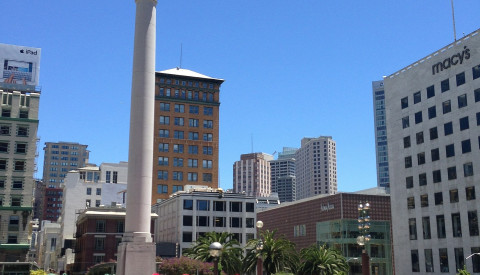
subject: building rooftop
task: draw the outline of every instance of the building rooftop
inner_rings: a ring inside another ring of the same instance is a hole
[[[161,71],[160,71],[157,73],[169,74],[173,75],[191,77],[196,78],[209,79],[219,81],[224,81],[223,79],[219,79],[210,77],[196,72],[190,70],[177,67],[172,69]]]

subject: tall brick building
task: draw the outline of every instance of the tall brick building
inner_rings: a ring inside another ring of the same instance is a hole
[[[209,77],[187,69],[176,68],[156,73],[155,100],[154,152],[153,156],[152,205],[162,199],[167,199],[171,194],[184,189],[184,185],[200,185],[217,188],[218,184],[219,122],[220,87],[224,80]]]

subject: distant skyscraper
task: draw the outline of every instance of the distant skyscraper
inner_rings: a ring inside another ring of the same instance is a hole
[[[40,218],[42,220],[48,220],[54,222],[59,218],[62,210],[63,192],[61,185],[68,172],[85,166],[88,162],[89,158],[89,152],[87,149],[88,145],[84,145],[73,142],[46,142],[44,147],[43,182],[43,186],[42,190],[36,190],[36,192],[43,192],[40,194],[40,200],[42,204],[40,209],[42,214]]]
[[[301,148],[296,151],[295,156],[296,161],[295,164],[296,188],[297,200],[313,196],[319,194],[335,194],[337,190],[336,148],[336,142],[329,136],[321,136],[317,138],[303,138],[301,142]]]
[[[76,169],[80,167],[84,167],[89,160],[89,152],[87,149],[88,145],[84,145],[74,142],[65,142],[62,141],[58,142],[46,142],[44,148],[43,181],[47,188],[58,188],[63,181],[68,171]]]
[[[29,225],[33,215],[33,191],[35,184],[34,178],[37,136],[40,93],[38,85],[38,79],[40,55],[40,49],[28,47],[0,44],[0,96],[0,189],[0,262],[8,262],[25,261],[30,245]]]
[[[218,188],[219,109],[220,103],[220,87],[224,80],[213,78],[186,69],[176,68],[156,73],[155,108],[155,119],[153,167],[152,205],[160,200],[169,198],[170,194],[183,190],[185,185],[201,185],[214,188]]]
[[[241,161],[236,161],[233,166],[233,182],[234,192],[242,193],[243,192],[250,196],[266,197],[271,195],[271,170],[269,161],[273,160],[273,156],[265,153],[252,153],[250,154],[241,154]]]
[[[387,140],[386,123],[385,98],[385,93],[384,88],[383,81],[372,81],[373,99],[374,112],[375,142],[376,153],[377,175],[377,186],[385,188],[389,192],[390,184],[389,177]]]
[[[281,202],[288,202],[296,200],[296,188],[295,165],[295,152],[299,149],[295,148],[290,148],[284,147],[282,152],[278,154],[278,159],[270,161],[271,173],[271,180],[272,192],[277,193]]]

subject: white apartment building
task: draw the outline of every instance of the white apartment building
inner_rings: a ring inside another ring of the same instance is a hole
[[[189,248],[196,239],[207,232],[231,232],[243,247],[249,240],[255,238],[256,234],[256,201],[255,197],[244,194],[226,193],[220,189],[202,188],[193,188],[186,191],[180,191],[171,195],[169,199],[160,202],[152,206],[152,211],[158,215],[155,226],[155,243],[169,243],[177,246],[176,255],[180,256],[184,248]]]
[[[68,172],[63,185],[63,192],[64,196],[61,219],[58,221],[61,225],[61,237],[57,251],[57,256],[64,266],[59,263],[59,268],[66,268],[66,265],[72,262],[74,257],[71,253],[72,246],[74,243],[76,227],[76,221],[78,214],[88,207],[98,207],[104,205],[108,205],[117,204],[125,207],[126,197],[128,166],[128,162],[122,162],[118,163],[102,163],[99,167],[92,165]],[[61,252],[62,247],[65,253]]]
[[[336,142],[330,136],[321,136],[317,138],[303,138],[301,141],[301,148],[296,151],[295,156],[296,194],[296,199],[298,200],[321,194],[335,194],[337,190]]]
[[[393,240],[396,274],[454,274],[466,264],[467,270],[476,274],[480,273],[480,256],[475,255],[466,260],[469,255],[480,252],[480,239],[478,219],[480,193],[478,196],[480,177],[480,101],[480,32],[477,30],[387,77],[384,77],[386,119],[389,163]]]
[[[250,196],[267,197],[271,195],[271,170],[269,162],[273,160],[273,156],[265,153],[253,153],[249,154],[241,154],[241,161],[236,161],[233,166],[233,189],[235,193],[244,193]]]

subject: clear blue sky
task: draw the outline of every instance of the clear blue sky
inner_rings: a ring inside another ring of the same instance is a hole
[[[328,135],[337,141],[337,170],[339,191],[353,191],[376,186],[376,175],[371,81],[381,80],[382,76],[391,74],[453,41],[451,0],[359,1],[348,0],[338,1],[303,0],[299,1],[243,1],[221,0],[189,1],[159,1],[157,7],[157,46],[156,69],[160,71],[180,66],[180,45],[184,44],[182,67],[213,77],[226,79],[221,89],[220,138],[220,187],[232,188],[232,164],[244,153],[252,151],[272,153],[285,147],[299,147],[301,138]],[[43,147],[45,142],[70,141],[89,145],[92,163],[128,161],[128,138],[135,7],[135,0],[35,1],[0,1],[2,14],[1,43],[42,48],[40,75],[42,90],[40,105],[38,177],[42,177]],[[480,0],[455,0],[455,11],[457,38],[480,28]]]

